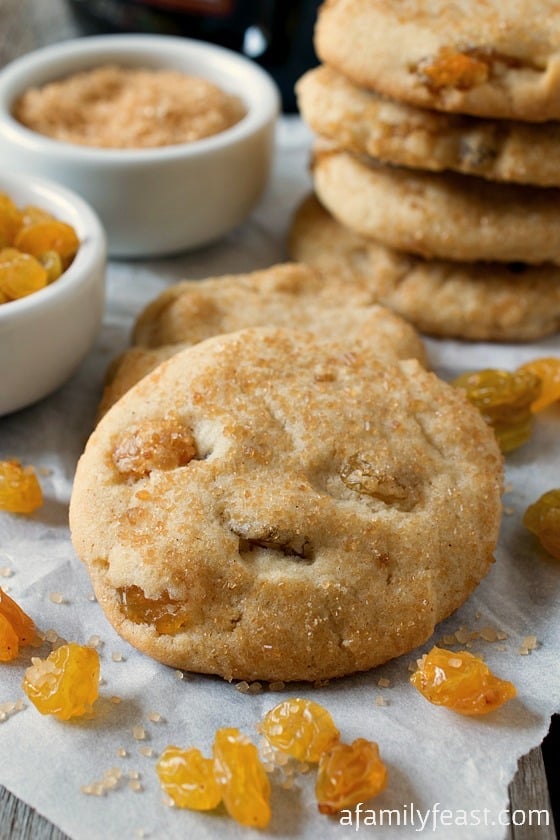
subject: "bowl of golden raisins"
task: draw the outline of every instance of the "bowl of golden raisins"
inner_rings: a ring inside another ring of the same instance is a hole
[[[2,361],[0,396],[0,416],[13,412],[37,401],[58,388],[71,376],[92,346],[100,327],[104,309],[106,252],[105,234],[97,215],[79,196],[55,183],[27,174],[0,174],[0,357]]]

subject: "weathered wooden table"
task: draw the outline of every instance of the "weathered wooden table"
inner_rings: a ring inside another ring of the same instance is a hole
[[[20,55],[40,46],[75,36],[79,33],[76,21],[64,0],[0,0],[0,68]],[[0,840],[66,840],[66,835],[22,801],[0,786]],[[536,748],[520,760],[518,771],[509,788],[511,808],[516,809],[551,809],[544,764],[540,748]],[[556,834],[553,826],[511,826],[511,840],[555,840]]]

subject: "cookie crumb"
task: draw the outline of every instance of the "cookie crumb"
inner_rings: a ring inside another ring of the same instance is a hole
[[[486,626],[481,629],[479,634],[482,639],[488,642],[494,643],[493,642],[497,641],[498,637],[498,631],[494,628],[490,626]]]
[[[524,638],[522,642],[522,646],[530,651],[536,649],[538,645],[537,637],[534,635],[529,635]]]

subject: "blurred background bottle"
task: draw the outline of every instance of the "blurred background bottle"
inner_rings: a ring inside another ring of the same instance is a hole
[[[86,35],[114,32],[146,32],[177,35],[210,41],[241,53],[255,61],[271,74],[280,88],[285,113],[296,111],[294,84],[305,71],[318,63],[313,47],[313,28],[321,0],[68,0],[81,29]]]

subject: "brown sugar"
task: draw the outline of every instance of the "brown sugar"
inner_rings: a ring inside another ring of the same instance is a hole
[[[246,112],[240,99],[224,91],[208,80],[186,75],[178,71],[129,68],[107,65],[78,73],[38,88],[29,88],[14,105],[14,117],[29,129],[64,142],[94,147],[124,149],[153,148],[192,142],[222,132],[239,122]]]

